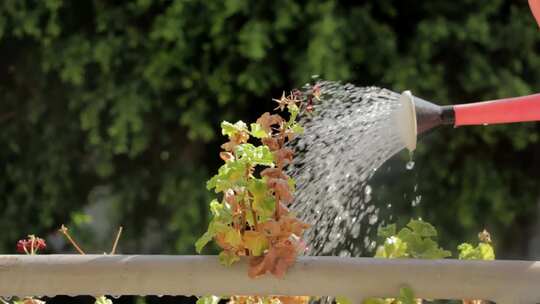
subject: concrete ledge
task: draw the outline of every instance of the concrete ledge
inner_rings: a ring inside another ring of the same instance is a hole
[[[99,255],[41,255],[37,256],[15,255],[0,255],[0,296],[102,295],[300,295],[323,296],[346,296],[356,301],[372,296],[385,297],[397,296],[402,285],[409,285],[418,297],[430,299],[484,299],[504,303],[540,303],[540,262],[530,261],[475,261],[398,259],[392,260],[367,258],[315,257],[301,257],[283,280],[268,275],[257,279],[250,279],[247,275],[247,264],[242,262],[229,268],[221,266],[215,256],[118,255],[111,256]]]

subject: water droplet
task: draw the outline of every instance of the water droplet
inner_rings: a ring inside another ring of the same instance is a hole
[[[406,167],[407,170],[412,170],[414,168],[415,164],[415,162],[411,160],[412,161],[407,162]]]
[[[389,210],[392,206],[393,205],[389,203],[388,205],[387,203],[387,207]]]
[[[415,207],[419,205],[421,201],[422,197],[422,195],[417,195],[419,196],[416,196],[414,200],[411,203],[412,207]]]
[[[370,185],[366,185],[364,191],[365,195],[371,195],[372,191],[372,189]]]
[[[483,126],[488,126],[490,124],[486,123],[483,123]]]
[[[114,299],[118,299],[122,296],[118,295],[112,295],[110,296]]]
[[[378,220],[378,216],[376,215],[371,215],[369,218],[369,223],[370,225],[374,225],[377,221]]]

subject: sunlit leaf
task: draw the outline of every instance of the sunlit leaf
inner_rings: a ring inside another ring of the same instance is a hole
[[[418,220],[411,220],[407,225],[412,231],[415,234],[422,237],[432,237],[437,236],[437,232],[435,228],[430,224],[424,221]]]
[[[269,136],[267,132],[263,129],[261,125],[257,123],[251,123],[251,135],[256,138],[265,138]]]
[[[221,298],[217,296],[211,295],[212,296],[207,296],[199,297],[196,302],[196,304],[218,304],[221,299]]]
[[[195,243],[196,252],[200,254],[203,248],[213,239],[214,235],[214,234],[208,231],[204,233]]]
[[[400,258],[408,256],[407,249],[407,243],[403,242],[402,240],[395,236],[391,236],[386,239],[383,245],[378,247],[376,253],[375,257],[382,258]]]
[[[95,304],[113,304],[112,300],[111,300],[104,296],[101,296],[96,298]]]
[[[263,254],[266,249],[268,249],[269,245],[268,239],[261,232],[253,231],[246,231],[243,236],[244,246],[249,249],[252,256],[259,256]]]
[[[234,124],[231,123],[226,121],[221,122],[222,134],[230,137],[239,132],[248,132],[247,126],[243,121],[239,121]]]
[[[336,304],[352,304],[352,301],[346,297],[339,296],[334,300],[336,300]]]
[[[233,247],[237,247],[243,244],[241,232],[231,227],[229,227],[225,233],[225,239],[224,237],[225,242],[226,242]]]
[[[249,164],[270,166],[273,165],[274,157],[272,153],[267,146],[260,146],[256,147],[251,144],[241,144],[236,147],[236,154],[239,160],[250,163]]]

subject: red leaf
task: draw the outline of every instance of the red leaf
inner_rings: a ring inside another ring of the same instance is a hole
[[[281,125],[284,121],[284,119],[279,115],[275,114],[271,114],[267,112],[266,112],[258,118],[256,122],[256,123],[260,124],[262,128],[265,132],[270,133],[272,132],[272,126],[277,125]]]
[[[288,175],[285,174],[282,169],[276,168],[266,168],[261,172],[261,176],[265,176],[271,178],[286,179],[284,180],[288,179]]]
[[[251,258],[249,271],[248,273],[250,277],[256,277],[269,272],[279,278],[283,277],[290,266],[294,264],[297,255],[296,248],[292,243],[287,241],[276,245],[270,248],[263,258],[259,257]]]
[[[283,148],[273,152],[274,156],[274,158],[278,167],[278,168],[282,168],[286,165],[292,162],[294,154],[294,150],[287,148]]]

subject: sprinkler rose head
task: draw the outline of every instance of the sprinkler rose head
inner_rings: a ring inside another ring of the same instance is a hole
[[[451,106],[442,107],[414,96],[412,95],[410,91],[404,91],[399,97],[400,106],[395,115],[396,119],[396,123],[399,129],[400,137],[406,148],[410,151],[416,150],[417,136],[437,126],[444,124],[450,124],[454,123],[454,112]]]
[[[410,91],[404,91],[401,95],[399,100],[400,105],[395,115],[396,119],[396,123],[398,128],[399,134],[402,141],[407,149],[412,152],[416,149],[417,137],[417,131],[416,114],[413,101],[413,97]]]

